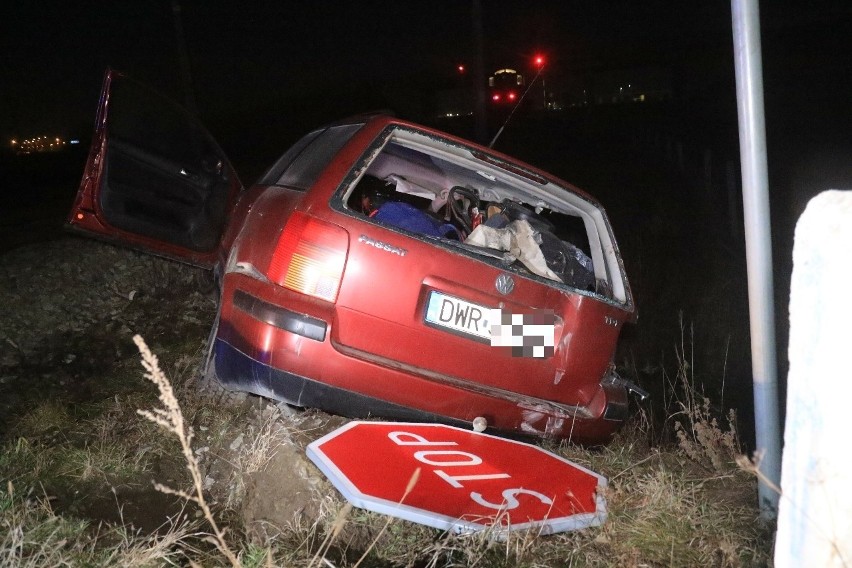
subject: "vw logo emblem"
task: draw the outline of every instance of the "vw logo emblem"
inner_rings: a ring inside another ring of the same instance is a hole
[[[503,295],[507,295],[513,291],[514,287],[514,281],[510,275],[506,274],[500,274],[497,278],[495,284],[496,289]]]

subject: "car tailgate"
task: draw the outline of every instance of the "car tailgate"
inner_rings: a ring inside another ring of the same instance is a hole
[[[600,380],[609,365],[624,314],[591,296],[491,265],[436,239],[417,237],[350,217],[350,250],[339,294],[331,338],[337,348],[355,356],[439,380],[451,381],[474,388],[492,388],[574,405],[585,405],[598,390]],[[479,307],[517,314],[535,314],[553,322],[555,351],[548,357],[517,356],[509,348],[492,346],[489,339],[468,332],[482,323],[471,321]],[[496,284],[500,276],[510,277],[515,285],[509,293],[498,292]],[[445,301],[442,308],[427,317],[428,304],[435,293],[434,301]],[[388,388],[405,388],[405,385],[388,385]]]

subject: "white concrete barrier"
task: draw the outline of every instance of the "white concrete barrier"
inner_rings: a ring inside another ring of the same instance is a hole
[[[832,191],[822,192],[810,201],[796,226],[791,287],[788,392],[775,561],[775,567],[852,567],[852,191]]]

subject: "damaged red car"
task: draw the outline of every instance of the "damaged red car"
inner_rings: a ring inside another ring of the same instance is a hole
[[[628,416],[628,391],[642,391],[616,375],[612,360],[621,327],[635,316],[635,305],[613,232],[602,206],[588,194],[536,168],[477,144],[384,114],[357,117],[312,130],[289,149],[251,187],[243,188],[223,153],[205,130],[179,107],[120,73],[107,71],[93,141],[82,182],[68,221],[72,228],[215,271],[222,295],[207,354],[206,372],[228,388],[351,417],[375,417],[463,424],[482,418],[492,432],[604,443]]]

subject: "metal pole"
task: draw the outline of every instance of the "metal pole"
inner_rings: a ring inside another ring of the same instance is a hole
[[[475,49],[474,66],[474,91],[475,97],[474,106],[475,140],[480,143],[484,143],[487,139],[488,133],[486,110],[485,71],[485,61],[484,33],[481,0],[472,0],[471,6],[472,10],[472,23],[474,34]]]
[[[758,494],[761,516],[766,519],[775,517],[779,496],[772,486],[778,487],[780,482],[780,445],[772,265],[771,234],[769,208],[759,13],[757,0],[731,0],[740,146],[748,283],[756,439],[756,447],[759,458],[759,477]]]
[[[184,34],[182,22],[181,7],[178,0],[172,0],[173,19],[175,28],[176,39],[178,46],[179,59],[186,109],[194,116],[198,116],[195,100],[190,69],[189,57]]]

